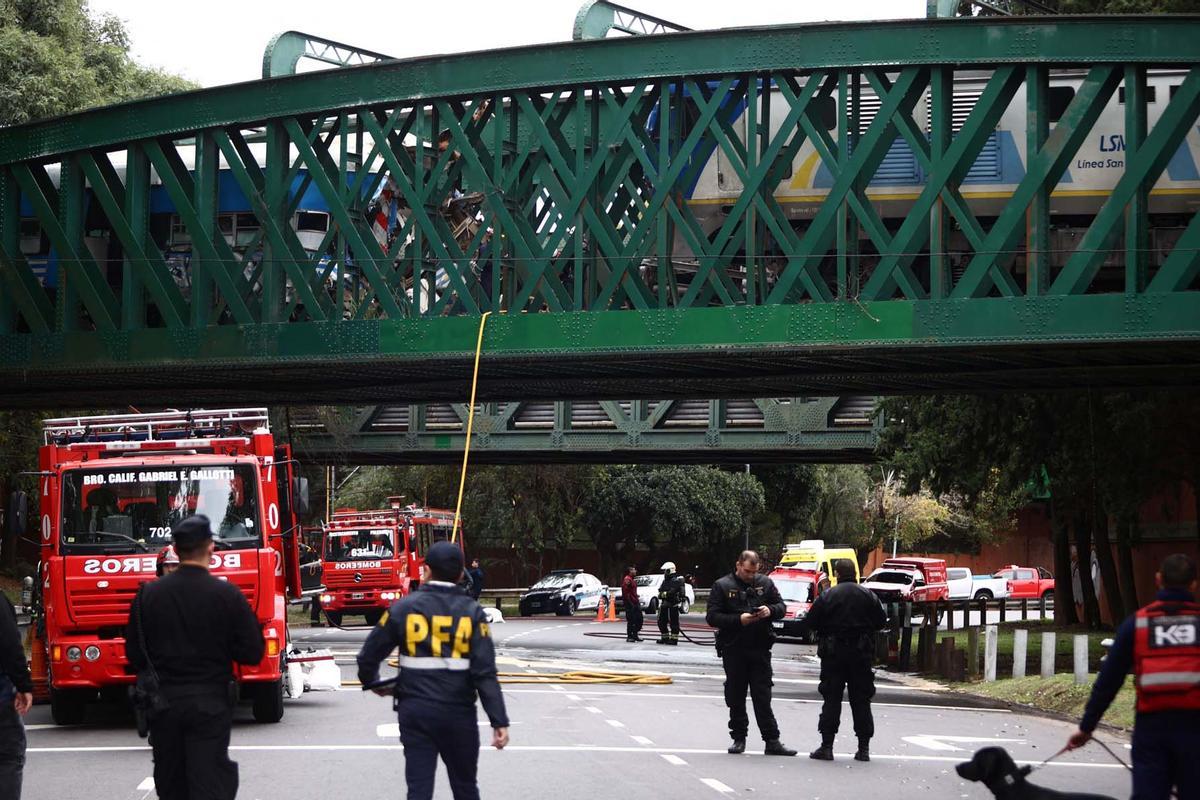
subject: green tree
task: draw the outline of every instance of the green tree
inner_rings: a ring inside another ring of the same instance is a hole
[[[660,561],[684,550],[704,553],[700,566],[708,576],[725,573],[742,548],[747,524],[765,506],[762,486],[754,475],[705,466],[620,467],[607,468],[596,475],[584,497],[584,525],[589,537],[601,555],[604,568],[609,575],[632,558],[633,547],[639,543],[650,547],[650,562]]]
[[[130,39],[122,23],[115,16],[92,16],[84,0],[0,0],[0,120],[0,126],[13,125],[106,104],[197,88],[192,83],[162,71],[137,65],[129,55]],[[42,415],[27,411],[0,411],[0,507],[7,507],[10,491],[22,483],[14,479],[16,473],[36,469],[36,451]],[[16,564],[16,542],[6,538],[4,545],[4,564],[11,568]],[[33,486],[26,478],[25,489]]]
[[[0,52],[4,52],[4,79],[0,84],[0,125],[11,125],[103,105],[197,88],[195,84],[160,70],[140,66],[130,57],[130,38],[121,21],[112,15],[92,16],[85,0],[0,0]]]

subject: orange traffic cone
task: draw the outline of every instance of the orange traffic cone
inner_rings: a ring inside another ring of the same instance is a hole
[[[608,612],[607,617],[607,621],[617,621],[615,610],[615,603],[614,598],[610,595],[607,599]]]
[[[594,622],[601,622],[605,621],[604,611],[605,601],[603,598],[598,602],[597,607],[596,616]]]

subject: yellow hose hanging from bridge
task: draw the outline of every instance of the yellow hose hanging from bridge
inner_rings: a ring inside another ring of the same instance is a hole
[[[473,423],[478,375],[483,338],[487,320],[491,313],[487,311],[482,314],[479,326],[475,353],[469,405],[465,444],[452,531],[451,542],[457,542],[457,535],[460,527],[462,501],[465,487],[471,443],[473,435]]]

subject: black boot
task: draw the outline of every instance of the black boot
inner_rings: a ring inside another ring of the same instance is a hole
[[[810,759],[830,761],[834,760],[833,746],[833,741],[829,740],[823,739],[821,746],[810,753]]]
[[[797,755],[797,751],[784,746],[779,739],[774,739],[766,742],[764,753],[767,755],[782,756],[793,756]]]
[[[730,754],[740,754],[744,753],[746,744],[745,739],[734,739],[732,743],[726,751]]]
[[[869,745],[869,739],[863,739],[859,738],[858,749],[854,757],[856,761],[865,762],[870,762]]]

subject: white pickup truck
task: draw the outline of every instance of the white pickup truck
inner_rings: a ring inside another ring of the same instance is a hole
[[[969,568],[951,567],[947,569],[947,580],[949,587],[949,600],[976,599],[1006,599],[1011,591],[1007,579],[973,575]]]

